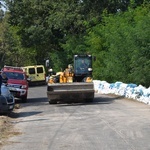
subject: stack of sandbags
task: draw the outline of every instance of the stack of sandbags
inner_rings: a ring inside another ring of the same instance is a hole
[[[125,97],[129,98],[133,98],[135,99],[140,95],[138,94],[140,93],[136,92],[135,88],[136,90],[137,85],[132,83],[128,84],[127,85],[127,86],[125,90]]]
[[[98,93],[99,85],[100,87],[101,81],[99,80],[93,80],[94,85],[94,89],[96,93]]]
[[[106,94],[113,94],[122,96],[133,99],[143,102],[147,104],[150,104],[150,87],[147,89],[141,85],[137,86],[136,84],[130,83],[129,84],[123,83],[119,81],[114,83],[109,83],[105,81],[96,80],[92,81],[94,82],[94,86],[95,90],[97,93]]]
[[[150,86],[148,89],[142,86],[143,85],[138,85],[140,86],[136,87],[134,92],[136,95],[136,97],[134,97],[136,98],[132,97],[137,100],[141,102],[143,102],[147,104],[150,104]]]

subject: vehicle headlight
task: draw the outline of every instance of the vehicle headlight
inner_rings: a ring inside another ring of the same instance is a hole
[[[92,68],[88,68],[88,71],[91,72],[92,70]]]
[[[53,69],[52,68],[47,71],[52,72],[53,72]]]
[[[22,85],[21,88],[23,89],[27,88],[27,85]]]

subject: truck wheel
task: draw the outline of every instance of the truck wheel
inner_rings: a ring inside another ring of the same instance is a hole
[[[57,101],[53,101],[51,100],[50,99],[49,104],[57,104]]]
[[[23,103],[26,103],[27,101],[27,96],[25,96],[21,98]]]

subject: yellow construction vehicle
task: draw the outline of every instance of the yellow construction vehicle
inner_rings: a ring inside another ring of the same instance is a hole
[[[50,104],[55,104],[60,101],[69,102],[79,102],[85,100],[89,102],[92,102],[94,98],[94,86],[92,78],[92,62],[93,58],[92,55],[74,55],[74,63],[73,67],[70,63],[68,66],[64,71],[58,72],[54,75],[52,73],[48,80],[47,87],[47,95],[49,103]],[[50,69],[51,71],[53,70],[51,69]]]

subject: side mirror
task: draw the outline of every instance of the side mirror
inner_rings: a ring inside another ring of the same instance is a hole
[[[49,60],[46,60],[45,63],[45,65],[48,69],[49,65]]]
[[[30,82],[32,80],[29,78],[27,78],[27,81]]]

